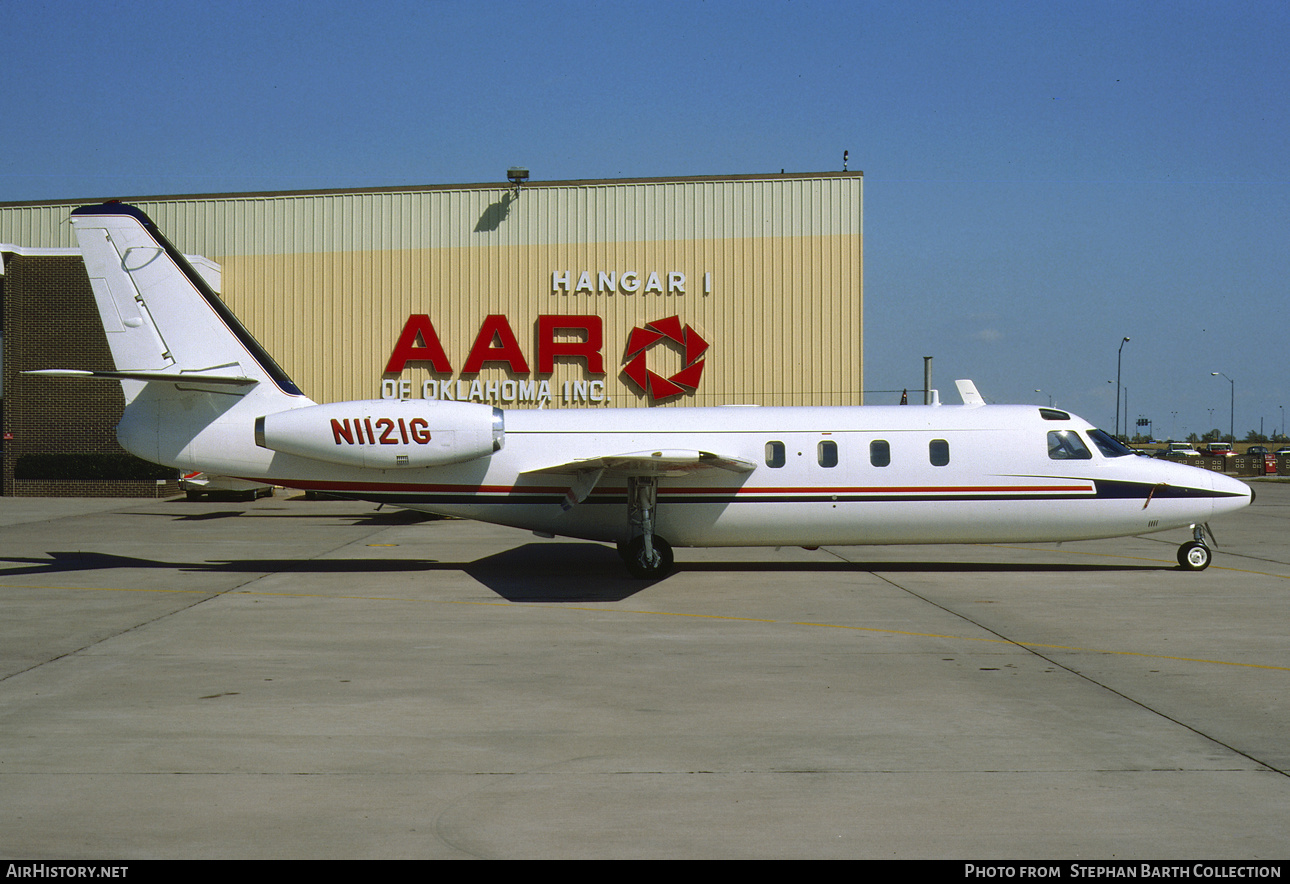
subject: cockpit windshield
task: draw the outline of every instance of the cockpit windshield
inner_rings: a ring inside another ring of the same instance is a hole
[[[1134,454],[1133,450],[1126,446],[1104,431],[1099,429],[1091,429],[1087,431],[1088,435],[1104,456],[1110,458],[1125,456]]]

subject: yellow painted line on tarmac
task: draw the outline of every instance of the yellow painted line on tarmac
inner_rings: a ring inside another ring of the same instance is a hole
[[[197,594],[216,595],[220,594],[221,590],[172,589],[160,589],[74,586],[2,584],[0,584],[0,588],[7,589],[34,590],[61,590],[99,592],[120,592],[170,594]]]
[[[1223,566],[1212,566],[1210,567],[1229,572],[1261,576],[1272,577],[1282,579],[1290,580],[1290,575],[1285,575],[1246,569],[1240,569]]]
[[[561,605],[498,601],[411,598],[266,591],[235,589],[226,594],[262,597],[325,599],[343,601],[370,601],[458,605],[586,612],[590,613],[682,618],[845,630],[855,632],[966,642],[999,644],[1029,649],[1061,651],[1131,657],[1263,670],[1290,672],[1290,667],[1136,652],[1066,646],[1012,640],[995,637],[974,637],[819,622],[783,620],[722,615],[571,605]],[[0,589],[81,591],[104,592],[220,595],[220,591],[101,587],[43,586],[0,584]]]
[[[1072,555],[1131,560],[1165,564],[1172,564],[1171,560],[1161,559],[1139,556],[1132,556],[1104,553],[1062,549],[1054,551],[1068,555]],[[1211,565],[1208,570],[1224,571],[1290,580],[1290,575],[1236,568],[1228,566]],[[1016,547],[991,544],[991,548],[1006,549],[1024,551],[1035,551],[1033,547]],[[878,571],[882,569],[876,567],[872,570]]]

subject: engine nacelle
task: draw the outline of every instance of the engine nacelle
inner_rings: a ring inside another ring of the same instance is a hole
[[[323,404],[271,414],[256,419],[255,440],[259,447],[330,463],[368,468],[399,469],[447,465],[473,460],[499,451],[504,445],[504,417],[501,409],[477,403],[382,399]]]

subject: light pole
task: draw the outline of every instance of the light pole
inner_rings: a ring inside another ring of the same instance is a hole
[[[1130,337],[1125,336],[1120,344],[1117,353],[1117,370],[1116,419],[1115,430],[1117,439],[1120,433],[1120,395],[1122,351],[1124,344],[1130,341]]]
[[[1216,371],[1211,373],[1212,376],[1221,376],[1228,380],[1231,386],[1230,423],[1229,431],[1233,443],[1235,442],[1234,425],[1234,380],[1224,373]]]

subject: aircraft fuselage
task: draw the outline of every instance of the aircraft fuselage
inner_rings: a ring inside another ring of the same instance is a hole
[[[1242,482],[1207,470],[1132,455],[1106,456],[1088,435],[1094,428],[1071,414],[1063,420],[1041,417],[1064,413],[1030,406],[948,406],[519,410],[505,414],[505,447],[490,456],[449,466],[410,470],[330,467],[321,479],[317,462],[268,450],[252,475],[245,462],[204,466],[295,487],[387,502],[412,509],[521,527],[545,533],[603,541],[622,541],[629,531],[622,512],[627,500],[627,480],[607,475],[578,506],[562,509],[571,482],[554,475],[530,471],[618,452],[713,450],[757,464],[746,474],[711,469],[661,480],[655,530],[675,546],[870,544],[1078,540],[1151,532],[1193,525],[1248,504],[1251,490]],[[1074,433],[1080,448],[1052,455],[1049,433]],[[402,403],[389,401],[389,414],[397,419]]]

